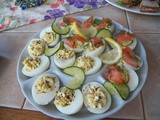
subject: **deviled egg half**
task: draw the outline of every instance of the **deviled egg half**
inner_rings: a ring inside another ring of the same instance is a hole
[[[93,56],[91,57],[96,56],[96,57],[102,54],[105,49],[105,43],[101,38],[95,37],[96,38],[92,38],[91,40],[92,41],[87,44],[89,45],[86,45],[86,46],[83,53],[81,54],[88,56]]]
[[[55,96],[57,91],[58,91],[60,85],[59,82],[58,78],[55,75],[51,74],[46,74],[41,76],[37,79],[36,79],[32,87],[32,95],[35,102],[40,105],[46,105],[50,102],[52,101]]]
[[[60,38],[59,34],[57,34],[53,31],[51,27],[48,27],[43,30],[42,31],[40,34],[40,39],[45,42],[48,46],[55,46],[58,42]]]
[[[100,114],[105,112],[110,108],[111,104],[111,97],[107,90],[99,83],[97,82],[90,82],[86,84],[85,84],[82,89],[82,93],[84,98],[84,104],[85,106],[91,113]]]
[[[84,49],[84,47],[88,42],[89,41],[76,34],[75,35],[71,37],[68,39],[64,40],[64,47],[69,50],[73,50],[75,52],[82,52]]]
[[[81,56],[77,58],[75,62],[74,66],[76,66],[84,70],[84,71],[86,75],[90,75],[99,71],[101,67],[102,63],[100,59],[97,57],[85,56]]]
[[[49,68],[50,62],[49,58],[48,57],[43,55],[43,56],[36,58],[29,57],[25,58],[25,60],[21,63],[24,65],[22,69],[22,73],[27,76],[32,77],[37,75],[45,71]]]
[[[127,84],[130,90],[130,92],[135,90],[137,88],[139,81],[139,79],[137,73],[132,69],[121,62],[120,63],[108,66],[105,72],[104,77],[111,82],[115,84]]]
[[[114,24],[111,19],[107,18],[103,18],[97,26],[98,31],[99,30],[103,29],[107,29],[111,31],[112,33],[114,30]]]
[[[75,61],[75,55],[74,51],[72,51],[65,49],[61,49],[63,50],[59,50],[54,56],[54,61],[56,65],[60,68],[62,68],[62,69],[73,65]]]
[[[45,51],[45,43],[38,38],[35,38],[31,40],[28,45],[28,52],[31,57],[38,57],[43,55]]]
[[[56,95],[54,102],[55,105],[58,110],[64,114],[70,115],[73,114],[77,113],[82,108],[83,104],[83,96],[80,90],[79,89],[75,90],[72,90],[65,87],[61,87],[63,88],[60,88]]]
[[[122,30],[115,36],[115,40],[124,48],[124,47],[128,47],[133,50],[135,49],[137,44],[137,40],[135,34],[128,32],[127,32],[123,30]]]
[[[123,49],[122,48],[122,53],[124,64],[128,66],[129,67],[130,67],[135,70],[137,70],[141,68],[143,64],[143,60],[138,56],[128,47],[127,47]]]

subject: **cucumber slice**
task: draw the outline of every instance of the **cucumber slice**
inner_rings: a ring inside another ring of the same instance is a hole
[[[110,30],[106,29],[101,29],[97,34],[97,35],[95,36],[104,38],[108,37],[113,38],[113,36]]]
[[[81,86],[84,82],[85,78],[85,74],[82,69],[78,68],[79,67],[71,66],[73,67],[69,67],[63,70],[63,72],[69,75],[73,76],[73,79],[68,83],[66,87],[74,90],[80,88]]]
[[[45,55],[50,57],[50,56],[54,55],[57,51],[63,48],[63,43],[60,41],[55,47],[51,48],[46,48],[45,51],[44,55],[45,53]]]
[[[128,98],[130,93],[129,88],[126,84],[114,84],[110,82],[106,82],[105,81],[104,86],[108,91],[110,94],[114,94],[119,95],[122,99],[127,100],[127,98]]]
[[[115,94],[120,96],[119,92],[117,90],[112,83],[108,82],[106,82],[105,81],[104,86],[110,94]]]
[[[56,25],[57,24],[52,23],[52,27],[51,25],[53,31],[56,33],[61,35],[65,35],[69,33],[70,29],[71,28],[67,27],[63,29],[58,28]]]

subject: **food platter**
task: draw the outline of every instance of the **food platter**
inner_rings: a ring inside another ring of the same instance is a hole
[[[156,12],[156,13],[142,12],[139,11],[139,6],[136,6],[129,8],[125,6],[118,5],[116,2],[118,1],[116,0],[106,0],[108,3],[114,6],[123,10],[124,10],[135,13],[146,15],[152,15],[159,16],[160,15],[160,11]]]
[[[63,114],[57,110],[52,100],[48,105],[41,106],[43,105],[38,105],[34,100],[32,96],[32,86],[37,78],[42,75],[47,73],[48,74],[50,73],[55,75],[59,78],[60,82],[60,86],[65,86],[67,83],[68,79],[71,79],[71,76],[69,76],[63,73],[62,70],[55,65],[52,55],[50,58],[50,66],[48,70],[38,75],[31,78],[26,76],[22,73],[22,69],[23,67],[22,63],[26,56],[28,56],[27,47],[30,41],[34,38],[40,37],[39,36],[41,31],[37,32],[32,38],[30,38],[28,42],[22,51],[18,61],[17,68],[17,77],[22,91],[27,100],[38,110],[47,115],[55,118],[59,118],[69,120],[89,120],[100,119],[108,117],[108,116],[113,114],[120,110],[123,106],[133,100],[139,93],[144,85],[145,84],[148,72],[148,66],[146,54],[145,50],[142,44],[139,39],[135,51],[137,55],[141,57],[143,61],[143,65],[137,72],[139,78],[139,82],[137,87],[134,91],[130,93],[130,95],[127,100],[122,100],[119,96],[115,95],[111,95],[111,98],[112,102],[110,107],[108,111],[101,114],[95,114],[91,113],[83,106],[81,110],[77,113],[73,115],[67,115]],[[102,74],[105,70],[107,66],[103,64],[102,68],[96,73],[88,76],[87,75],[84,84],[88,83],[89,82],[96,81],[102,84],[106,81],[105,80],[102,75]],[[117,22],[113,22],[115,26],[114,35],[117,31],[122,30],[132,32],[118,23]],[[77,17],[73,17],[75,18],[79,21],[83,21],[87,19],[89,17],[87,16],[81,16]],[[55,22],[60,20],[62,18],[58,18]]]

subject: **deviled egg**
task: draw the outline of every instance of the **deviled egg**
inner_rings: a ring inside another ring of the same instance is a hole
[[[115,36],[115,40],[123,47],[128,47],[133,50],[134,50],[137,44],[137,40],[135,34],[127,32],[123,30],[122,30]]]
[[[84,104],[87,109],[92,113],[99,114],[106,112],[110,107],[111,105],[111,99],[110,95],[107,91],[100,83],[96,82],[90,82],[86,84],[85,84],[82,89],[82,93],[84,97]]]
[[[51,74],[47,74],[40,76],[34,83],[32,87],[32,95],[35,102],[40,105],[46,105],[50,102],[52,101],[55,96],[57,91],[58,91],[60,85],[59,82],[58,78],[55,75]]]
[[[51,27],[48,27],[43,30],[42,31],[40,34],[40,39],[44,41],[48,46],[55,46],[58,42],[60,38],[60,36],[53,31]]]
[[[81,56],[77,58],[75,64],[74,65],[84,70],[84,71],[86,75],[90,75],[99,71],[101,67],[102,63],[100,59],[97,57],[85,56]]]
[[[54,102],[55,105],[58,110],[64,114],[70,115],[73,114],[77,113],[82,108],[83,104],[83,96],[80,90],[79,89],[75,90],[72,90],[65,87],[61,87],[63,88],[60,88],[56,95]]]
[[[59,50],[54,56],[54,61],[56,65],[60,68],[62,68],[62,69],[73,65],[75,61],[75,55],[74,51],[72,51],[65,49],[61,49],[63,50]]]
[[[40,56],[42,57],[35,58],[29,57],[25,58],[25,60],[21,63],[24,65],[22,69],[22,73],[27,76],[32,77],[37,75],[45,71],[49,68],[50,62],[48,57],[46,56]]]
[[[82,52],[84,50],[84,46],[88,43],[88,40],[85,39],[78,35],[75,35],[66,40],[64,40],[64,47],[69,50],[72,50],[76,52]]]
[[[88,46],[87,44],[84,50],[83,55],[90,56],[98,56],[102,54],[105,49],[105,43],[101,38],[96,37],[94,38],[91,39],[91,42],[88,43]]]
[[[107,18],[103,18],[97,26],[98,31],[99,30],[103,29],[107,29],[111,31],[112,33],[114,30],[114,24],[111,19]]]
[[[127,47],[123,49],[122,50],[122,54],[124,62],[124,64],[125,64],[135,70],[137,70],[141,68],[143,64],[143,60],[138,56],[128,47]]]
[[[120,63],[108,66],[105,72],[104,77],[111,82],[115,84],[127,84],[130,90],[130,92],[135,90],[137,88],[139,81],[139,79],[137,73],[132,69],[125,65],[121,62]]]
[[[28,45],[28,52],[31,57],[38,57],[43,55],[45,51],[45,43],[38,38],[35,38],[31,40]]]

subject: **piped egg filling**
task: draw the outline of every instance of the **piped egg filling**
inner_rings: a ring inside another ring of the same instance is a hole
[[[95,66],[95,61],[92,57],[86,56],[81,56],[83,57],[79,57],[76,61],[75,65],[78,67],[82,68],[84,71],[88,71],[89,69],[93,68],[94,64]]]
[[[36,81],[35,89],[36,87],[37,94],[40,93],[47,93],[53,90],[55,86],[55,79],[57,78],[50,76],[44,76],[42,77]]]
[[[64,50],[59,50],[57,54],[59,58],[59,59],[64,60],[72,58],[75,54],[73,51],[70,51],[66,49],[62,49]]]
[[[27,71],[31,71],[39,67],[41,62],[40,58],[36,58],[28,57],[22,62],[23,64],[24,66],[25,64],[26,70]]]
[[[43,37],[44,38],[42,38],[44,42],[48,45],[54,41],[56,40],[56,34],[53,32],[46,32]]]
[[[91,108],[102,108],[107,102],[107,98],[105,93],[100,87],[90,86],[88,89],[87,93],[86,94],[88,102],[88,106]]]
[[[55,104],[56,104],[62,107],[65,107],[71,104],[71,103],[74,99],[75,98],[74,93],[75,95],[74,90],[71,90],[67,88],[64,87],[58,91],[55,98],[55,102],[54,100]]]
[[[92,45],[94,44],[90,43],[85,47],[85,50],[83,51],[87,52],[94,51],[96,48]]]
[[[43,54],[45,49],[45,46],[43,42],[41,41],[32,41],[30,45],[29,46],[29,51],[30,51],[32,55],[37,56],[39,56]]]

